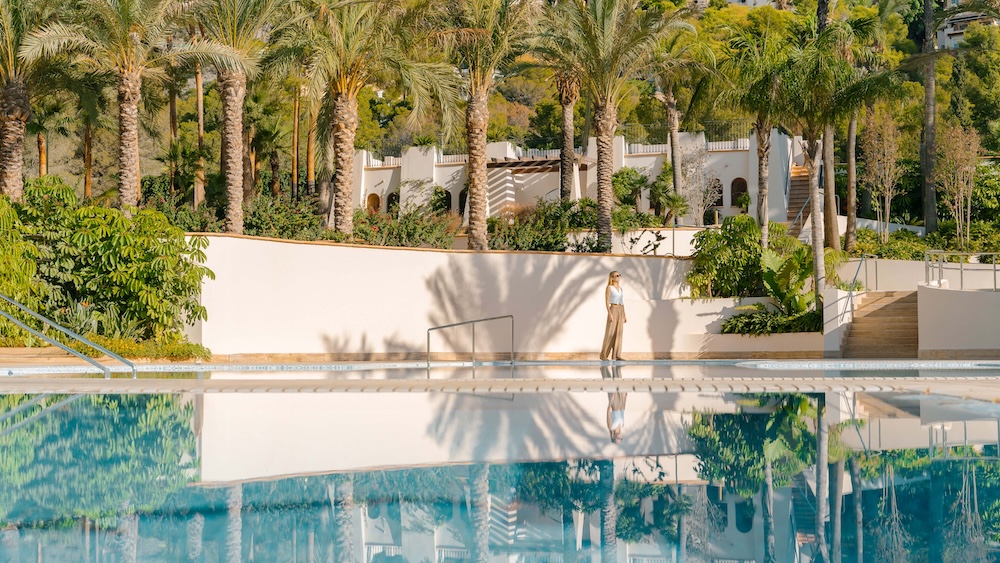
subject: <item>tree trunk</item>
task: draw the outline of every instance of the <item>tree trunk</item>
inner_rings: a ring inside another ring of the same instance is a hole
[[[118,528],[116,532],[118,543],[119,561],[126,563],[135,563],[137,559],[138,535],[138,525],[139,519],[133,508],[129,505],[123,507],[123,512],[118,519]]]
[[[201,513],[196,513],[187,521],[186,532],[186,538],[187,558],[191,561],[196,561],[200,560],[203,550],[203,538],[205,519]]]
[[[489,521],[490,503],[488,474],[489,476],[489,466],[485,464],[476,464],[471,466],[469,470],[470,500],[470,514],[474,539],[472,550],[472,561],[476,563],[486,563],[489,559]]]
[[[179,153],[177,152],[178,134],[177,101],[177,94],[175,85],[172,81],[168,89],[169,98],[168,107],[168,120],[170,139],[171,157],[169,169],[170,181],[170,190],[171,194],[176,193],[177,187],[177,181]]]
[[[0,548],[7,561],[20,561],[20,532],[18,527],[13,524],[8,524],[0,532]]]
[[[677,550],[677,563],[686,563],[687,559],[687,548],[689,532],[688,531],[688,515],[682,511],[677,518],[678,543]],[[683,485],[677,485],[677,494],[679,499],[685,495]]]
[[[925,232],[929,234],[937,230],[937,205],[934,178],[934,173],[936,153],[935,132],[936,112],[935,58],[928,56],[924,63],[924,98],[923,137],[921,147],[921,164],[923,180],[923,203]],[[932,53],[936,50],[936,25],[934,19],[934,0],[923,0],[923,20],[925,29],[923,51],[926,55]]]
[[[770,124],[763,120],[758,119],[755,125],[757,148],[758,183],[757,190],[757,219],[761,229],[761,248],[768,248],[769,238],[769,219],[768,196],[769,166],[769,154],[771,147],[771,129]]]
[[[855,563],[864,563],[864,527],[863,504],[863,495],[860,472],[860,463],[856,455],[853,455],[850,460],[850,471],[852,488],[854,515],[856,549],[855,554]]]
[[[84,198],[89,200],[92,196],[93,156],[93,129],[89,121],[84,124]]]
[[[673,188],[675,193],[682,193],[683,189],[683,184],[682,153],[680,145],[679,128],[679,114],[672,83],[664,91],[667,111],[671,154],[671,161],[673,176]]]
[[[614,495],[614,478],[613,461],[601,461],[599,465],[599,488],[602,500],[601,511],[601,563],[617,563],[617,538],[616,534],[617,522],[617,508]]]
[[[612,210],[614,197],[612,187],[613,165],[613,138],[618,124],[616,107],[612,104],[607,105],[598,105],[595,109],[595,114],[594,118],[597,137],[597,202],[598,210],[597,223],[598,241],[597,246],[599,252],[610,252],[612,248]]]
[[[293,123],[291,155],[291,197],[296,200],[299,196],[298,182],[299,144],[300,101],[301,99],[300,87],[295,88],[293,103]]]
[[[203,155],[204,145],[204,129],[205,125],[203,75],[200,62],[195,62],[195,86],[196,102],[197,124],[197,144],[198,156],[194,178],[193,195],[194,199],[193,204],[196,209],[204,202],[205,196],[205,160]]]
[[[221,165],[224,169],[226,196],[225,232],[243,234],[243,106],[246,90],[246,79],[243,74],[232,72],[219,72],[218,80],[223,113],[222,134],[222,154]]]
[[[307,192],[311,195],[316,195],[316,178],[315,163],[316,149],[317,127],[319,107],[319,103],[313,102],[310,112],[310,117],[307,135],[306,160],[306,182]]]
[[[821,563],[828,563],[830,560],[828,547],[826,542],[825,523],[827,518],[828,486],[829,471],[828,462],[828,430],[825,417],[826,403],[826,397],[824,393],[820,393],[816,395],[817,404],[816,425],[817,454],[816,465],[816,515],[815,519],[817,552],[814,561]]]
[[[226,495],[226,504],[227,512],[225,546],[226,546],[226,559],[227,563],[240,563],[242,560],[242,527],[243,491],[242,484],[236,484],[227,488]]]
[[[243,200],[247,201],[251,199],[254,193],[256,183],[255,170],[255,159],[251,145],[255,134],[254,127],[252,124],[248,125],[245,122],[243,131],[242,178]]]
[[[764,474],[764,479],[762,485],[761,496],[762,518],[764,542],[764,563],[775,563],[776,559],[775,552],[774,517],[773,504],[773,469],[771,460],[766,458],[765,453]]]
[[[27,85],[19,81],[9,81],[0,94],[0,195],[8,195],[12,201],[20,201],[23,194],[23,150],[27,121],[30,115],[30,100]]]
[[[574,76],[562,73],[557,76],[557,85],[559,92],[562,115],[561,127],[562,141],[560,152],[560,200],[567,201],[571,198],[574,181],[575,147],[575,138],[574,109],[579,97],[579,80]]]
[[[830,494],[831,496],[831,559],[832,563],[842,563],[842,516],[843,494],[843,481],[845,466],[845,461],[842,459],[833,464],[834,470],[831,480]]]
[[[839,248],[839,228],[837,218],[838,212],[836,204],[834,137],[835,132],[834,127],[831,123],[825,127],[823,138],[823,161],[824,213],[824,241],[826,247]]]
[[[563,555],[562,559],[563,563],[576,563],[576,538],[574,517],[574,507],[570,502],[563,505],[562,516],[562,525]]]
[[[281,193],[280,178],[280,162],[279,155],[277,150],[272,150],[269,160],[271,175],[271,192],[273,196],[279,196]]]
[[[336,529],[335,536],[335,547],[336,563],[355,563],[354,548],[354,489],[353,474],[347,474],[336,481],[334,497],[334,521]]]
[[[82,518],[83,546],[83,559],[85,563],[89,563],[91,560],[91,520],[85,516]]]
[[[944,503],[945,489],[942,471],[936,470],[932,467],[930,471],[929,501],[930,509],[930,535],[928,550],[928,559],[930,563],[943,563],[945,550],[945,538],[948,533],[945,524],[945,510]],[[894,482],[888,485],[894,489]]]
[[[137,72],[119,73],[118,80],[119,129],[119,146],[118,157],[119,171],[118,188],[120,204],[126,216],[131,216],[132,210],[138,206],[139,202],[138,186],[141,175],[138,157],[139,144],[138,135],[138,109],[141,93],[141,75]]]
[[[467,140],[468,150],[468,198],[467,203],[469,210],[468,235],[468,246],[470,250],[488,250],[487,230],[488,196],[486,149],[487,139],[487,128],[489,116],[487,100],[488,89],[483,87],[480,91],[474,92],[470,95],[466,111]]]
[[[352,94],[336,93],[333,100],[333,145],[335,162],[333,180],[334,202],[331,210],[333,217],[332,225],[335,230],[350,235],[353,231],[353,201],[355,141],[357,127],[359,122],[357,97]]]
[[[857,160],[856,156],[858,113],[856,109],[852,114],[848,127],[847,152],[847,175],[846,222],[844,250],[849,252],[855,249],[856,243],[857,205]]]
[[[802,142],[804,143],[805,162],[809,175],[810,201],[810,220],[812,235],[812,244],[814,264],[814,291],[816,298],[816,310],[822,310],[822,292],[825,286],[825,268],[824,259],[823,228],[821,216],[821,197],[819,191],[819,173],[820,151],[819,143],[815,139]]]
[[[39,163],[38,170],[38,174],[40,177],[48,174],[47,157],[47,140],[44,132],[38,132],[36,135],[36,140],[38,152]]]
[[[829,22],[829,4],[828,0],[818,0],[817,7],[817,33],[821,33],[827,26]]]

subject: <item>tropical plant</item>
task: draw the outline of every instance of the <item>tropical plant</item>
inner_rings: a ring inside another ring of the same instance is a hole
[[[687,277],[687,282],[691,289],[691,296],[695,298],[720,297],[744,297],[760,295],[761,290],[761,279],[760,260],[761,254],[759,228],[753,218],[747,215],[738,215],[725,218],[720,229],[702,230],[695,235],[695,249],[692,269]]]
[[[597,229],[599,246],[604,249],[611,248],[613,196],[612,184],[613,166],[613,137],[618,125],[618,106],[626,94],[631,80],[644,75],[655,60],[662,42],[681,29],[691,28],[680,20],[683,13],[679,11],[664,13],[656,7],[645,8],[643,0],[572,0],[561,5],[558,16],[564,24],[556,30],[546,32],[540,41],[543,56],[562,61],[571,61],[580,74],[581,86],[593,104],[593,123],[597,139],[598,215]]]
[[[224,70],[241,66],[245,62],[223,46],[208,42],[185,46],[175,42],[169,50],[165,47],[173,32],[173,27],[189,8],[190,4],[182,0],[121,1],[117,0],[83,0],[77,4],[76,20],[83,23],[51,23],[25,40],[18,54],[26,61],[38,61],[64,53],[72,53],[74,63],[89,71],[114,74],[117,78],[119,136],[118,159],[118,189],[119,201],[126,215],[130,216],[140,199],[139,134],[139,105],[141,101],[143,79],[160,82],[166,78],[164,67],[171,63],[200,59],[211,59]]]
[[[812,260],[808,248],[800,247],[790,254],[783,256],[768,248],[762,251],[761,262],[763,286],[768,296],[771,297],[779,312],[787,316],[792,316],[806,312],[814,302],[814,295],[804,292],[805,285],[812,275]]]

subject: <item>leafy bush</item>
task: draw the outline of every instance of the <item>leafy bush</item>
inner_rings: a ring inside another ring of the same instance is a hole
[[[424,247],[444,249],[452,248],[456,234],[461,225],[461,218],[457,215],[449,213],[431,213],[425,205],[400,212],[398,219],[387,213],[371,213],[361,210],[355,211],[353,235],[356,242],[377,246],[410,247]]]
[[[724,321],[721,330],[723,334],[740,334],[758,336],[780,333],[809,332],[822,332],[823,326],[822,312],[816,310],[812,310],[795,315],[789,316],[777,311],[757,311],[735,315]]]
[[[568,236],[572,204],[560,202],[549,202],[539,199],[534,207],[513,206],[506,208],[497,216],[489,218],[487,222],[490,249],[530,251],[565,251],[569,245]]]
[[[744,297],[762,295],[762,282],[760,264],[761,253],[760,240],[760,230],[753,218],[748,215],[739,215],[726,218],[719,230],[711,229],[701,231],[695,235],[695,248],[693,267],[687,277],[692,297]]]
[[[244,203],[244,233],[253,236],[298,240],[318,240],[324,238],[323,218],[319,211],[318,201],[312,198],[292,199],[288,194],[274,195],[267,193],[262,193]]]
[[[870,229],[857,229],[856,234],[856,246],[851,255],[857,257],[867,253],[886,259],[911,260],[923,260],[925,251],[930,248],[929,243],[933,240],[934,234],[926,239],[921,239],[916,233],[906,230],[899,230],[890,234],[888,242],[882,243],[878,233]]]
[[[167,193],[159,195],[149,194],[143,192],[144,201],[143,208],[157,211],[163,214],[170,224],[186,232],[223,232],[223,222],[218,216],[218,211],[204,203],[195,210],[191,205],[182,202],[180,195]]]
[[[44,287],[37,282],[37,266],[35,260],[38,255],[37,247],[24,239],[22,235],[23,227],[14,209],[6,196],[0,196],[0,292],[25,305],[32,310],[38,310],[42,302]],[[0,338],[21,339],[27,337],[26,333],[5,319],[0,319]],[[3,310],[37,329],[37,323],[13,308],[4,304]]]
[[[174,361],[191,360],[195,359],[210,360],[212,356],[210,351],[202,345],[178,340],[150,340],[136,341],[129,339],[95,336],[94,342],[121,356],[130,359],[162,359]],[[88,347],[82,352],[96,356],[100,354]]]
[[[642,191],[648,187],[649,181],[641,171],[635,168],[626,166],[621,168],[612,175],[612,190],[616,201],[621,204],[626,206],[635,207]]]

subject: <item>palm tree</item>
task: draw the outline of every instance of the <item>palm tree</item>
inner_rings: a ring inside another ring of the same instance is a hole
[[[225,230],[236,234],[243,232],[243,203],[245,192],[244,152],[248,149],[244,145],[244,101],[247,90],[247,80],[257,76],[260,61],[267,45],[265,30],[273,34],[293,22],[295,18],[287,18],[285,11],[289,3],[285,0],[211,0],[199,20],[207,38],[227,47],[239,55],[244,60],[244,65],[218,68],[218,80],[223,116],[222,122],[223,138],[221,160],[225,163],[226,207]]]
[[[920,150],[921,169],[923,180],[923,204],[925,232],[929,234],[937,229],[937,206],[934,176],[934,169],[937,152],[935,143],[936,91],[935,75],[936,57],[926,56],[924,63],[924,97],[923,134]],[[930,55],[936,51],[937,42],[936,37],[937,23],[935,19],[935,0],[923,0],[923,19],[924,27],[923,54]]]
[[[574,180],[575,146],[575,131],[574,116],[575,106],[580,96],[580,80],[573,72],[558,72],[556,76],[556,86],[562,111],[561,130],[562,141],[560,149],[560,199],[567,202],[571,197]]]
[[[473,250],[487,250],[486,221],[488,212],[486,147],[489,116],[488,97],[495,89],[505,70],[521,55],[528,51],[528,43],[534,35],[538,3],[528,0],[459,0],[447,8],[446,17],[454,60],[466,79],[465,88],[467,101],[465,118],[468,152],[468,168],[469,248]]]
[[[332,219],[330,223],[337,231],[350,234],[353,230],[353,198],[355,138],[358,124],[358,95],[364,87],[396,80],[403,85],[414,105],[413,118],[426,112],[432,99],[452,101],[457,97],[456,78],[449,64],[418,61],[416,51],[425,37],[426,22],[430,20],[430,5],[399,0],[374,0],[363,2],[344,2],[340,0],[311,0],[315,18],[313,31],[302,35],[303,41],[312,41],[314,81],[324,86],[331,126],[325,133],[332,141],[334,162]]]
[[[243,524],[242,520],[243,500],[243,486],[240,482],[226,488],[226,507],[227,511],[225,543],[226,547],[226,563],[239,563],[242,559],[242,538]]]
[[[594,124],[597,140],[598,212],[598,245],[606,250],[611,248],[611,214],[614,196],[612,192],[613,158],[612,140],[618,125],[617,106],[627,92],[628,83],[633,79],[644,76],[655,60],[661,46],[677,29],[686,25],[681,23],[679,10],[666,14],[656,9],[644,9],[642,0],[570,0],[560,10],[560,17],[566,22],[560,34],[547,34],[543,39],[543,49],[547,56],[559,60],[573,60],[579,69],[582,87],[589,95],[594,105]]]
[[[730,78],[733,86],[727,97],[733,100],[738,107],[754,115],[754,131],[756,139],[758,172],[757,219],[761,229],[761,248],[768,248],[769,219],[768,200],[769,163],[771,131],[778,122],[777,112],[779,91],[779,81],[782,68],[788,58],[785,39],[787,30],[777,20],[777,13],[772,14],[766,6],[762,20],[765,27],[761,29],[740,28],[735,30],[726,47],[727,55],[722,65],[724,73]]]
[[[24,42],[34,33],[55,17],[55,2],[51,0],[4,0],[0,5],[0,195],[7,194],[13,201],[19,201],[23,191],[23,150],[26,127],[31,111],[31,96],[43,74],[45,65],[41,61],[24,59],[19,54]]]
[[[474,464],[469,467],[469,493],[470,515],[473,531],[472,560],[476,563],[486,563],[489,559],[489,517],[490,507],[489,484],[489,464]]]
[[[85,70],[115,74],[117,82],[119,136],[118,159],[119,168],[118,187],[120,203],[127,212],[139,204],[140,169],[139,162],[139,109],[143,79],[161,82],[166,78],[165,67],[169,64],[210,57],[222,65],[239,65],[242,61],[229,50],[208,42],[191,45],[174,44],[168,53],[166,44],[174,32],[173,27],[186,12],[190,3],[182,0],[82,0],[75,15],[77,21],[86,23],[51,23],[25,40],[19,53],[25,61],[36,61],[62,53],[73,53],[75,61]]]
[[[44,176],[48,174],[48,134],[67,135],[69,131],[69,120],[63,98],[50,92],[39,103],[35,104],[32,117],[26,128],[27,133],[35,135],[38,153],[38,176]]]

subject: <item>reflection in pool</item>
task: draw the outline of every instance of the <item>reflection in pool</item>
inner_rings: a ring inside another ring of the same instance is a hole
[[[999,411],[993,404],[934,396],[830,394],[822,397],[827,448],[817,448],[817,395],[652,394],[628,393],[471,394],[358,394],[0,395],[0,561],[616,561],[632,563],[683,561],[797,561],[818,556],[858,561],[993,561],[1000,532],[1000,467],[997,448]],[[611,438],[611,427],[623,428],[620,444]],[[830,507],[818,521],[819,505]]]

